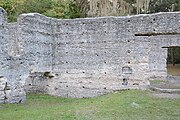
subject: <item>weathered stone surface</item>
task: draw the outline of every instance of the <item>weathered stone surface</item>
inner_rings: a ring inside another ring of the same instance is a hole
[[[135,89],[144,88],[149,85],[148,79],[156,77],[161,77],[165,78],[167,76],[166,65],[167,49],[161,47],[180,46],[180,32],[179,28],[180,18],[180,13],[161,13],[149,15],[140,15],[124,17],[112,17],[92,18],[68,20],[59,20],[46,17],[39,14],[25,14],[21,15],[19,21],[21,33],[27,35],[23,37],[25,55],[27,59],[26,63],[31,70],[35,72],[42,72],[50,71],[57,75],[52,78],[41,80],[43,78],[33,79],[35,86],[31,87],[37,89],[41,87],[45,88],[44,92],[53,95],[67,97],[91,97],[101,95],[107,92],[123,89]],[[126,66],[130,71],[123,72],[123,70]],[[126,84],[123,85],[123,79],[127,80]],[[30,86],[28,89],[32,90]],[[42,81],[42,83],[38,82]]]
[[[42,72],[44,73],[40,72],[37,72],[29,74],[29,77],[26,79],[25,88],[26,93],[46,93],[48,92],[49,82],[49,78],[48,73],[44,72],[46,73]]]
[[[8,24],[7,23],[7,16],[6,18],[7,14],[6,11],[2,8],[0,6],[0,25]]]
[[[24,95],[23,88],[23,84],[25,83],[25,92],[46,93],[52,95],[66,97],[76,97],[80,98],[85,97],[93,97],[117,90],[124,89],[145,89],[149,84],[148,79],[160,77],[164,78],[167,77],[166,63],[167,53],[167,49],[163,47],[180,46],[180,12],[175,12],[173,13],[161,13],[145,15],[141,15],[122,17],[112,17],[90,18],[65,20],[50,18],[37,13],[23,14],[19,16],[17,23],[11,24],[6,24],[0,32],[1,41],[1,53],[2,57],[0,60],[2,63],[0,73],[10,81],[17,84],[21,83],[17,92],[21,91],[20,95]]]
[[[25,92],[22,84],[18,83],[18,85],[13,83],[9,83],[9,81],[7,81],[7,80],[3,78],[3,80],[1,77],[0,84],[0,103],[23,103],[25,101],[26,95],[25,97],[26,93]]]
[[[23,86],[24,86],[25,80],[22,79],[26,70],[24,68],[23,61],[21,56],[17,56],[19,55],[18,49],[19,51],[20,47],[17,43],[21,43],[17,41],[18,39],[17,25],[16,23],[12,24],[8,24],[7,21],[6,11],[3,10],[5,9],[0,8],[0,57],[1,55],[0,60],[0,103],[20,103],[25,101],[25,94]]]
[[[25,100],[25,92],[23,88],[23,85],[20,83],[10,83],[9,79],[8,81],[7,78],[1,77],[0,80],[0,103],[23,103]]]

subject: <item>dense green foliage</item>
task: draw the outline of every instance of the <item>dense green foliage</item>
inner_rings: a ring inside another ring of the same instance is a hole
[[[153,0],[151,1],[149,7],[150,5],[149,11],[150,13],[163,12],[176,11],[180,11],[180,0],[163,0],[163,3],[162,0]]]
[[[22,13],[24,13],[37,12],[45,15],[50,17],[61,18],[70,18],[87,17],[88,10],[89,8],[89,4],[88,0],[0,0],[0,7],[2,7],[7,11],[8,15],[9,21],[12,22],[16,21],[18,15]],[[180,0],[151,0],[149,7],[148,13],[162,12],[173,11],[179,11],[180,9]],[[132,13],[136,14],[136,0],[123,0],[132,5],[133,9]]]
[[[148,91],[130,90],[132,91],[126,91],[118,92],[95,98],[82,99],[58,98],[45,95],[27,95],[27,102],[24,104],[8,104],[0,105],[0,120],[178,120],[180,112],[179,110],[180,106],[180,99],[165,99],[155,98],[151,96],[152,92]]]
[[[22,13],[28,13],[37,12],[45,15],[50,17],[61,18],[76,18],[80,17],[80,13],[77,8],[74,0],[0,0],[0,6],[4,8],[6,10],[8,14],[8,18],[10,22],[13,22],[17,20],[17,16]]]

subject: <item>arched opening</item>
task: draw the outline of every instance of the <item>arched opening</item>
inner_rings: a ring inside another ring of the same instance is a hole
[[[171,47],[167,47],[168,52],[166,53],[168,54],[167,57],[167,72],[169,75],[176,76],[180,76],[180,46],[173,46]]]

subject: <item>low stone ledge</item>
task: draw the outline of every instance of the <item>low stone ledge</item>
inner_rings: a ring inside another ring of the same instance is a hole
[[[150,90],[159,92],[164,93],[180,93],[180,89],[164,89],[152,86],[149,86],[149,88]]]

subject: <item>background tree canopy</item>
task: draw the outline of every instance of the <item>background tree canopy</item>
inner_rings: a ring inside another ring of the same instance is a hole
[[[8,20],[11,22],[13,22],[17,20],[17,16],[22,13],[28,13],[37,12],[45,15],[50,17],[61,18],[76,18],[80,17],[80,13],[76,5],[76,4],[75,0],[0,0],[0,7],[2,7],[7,11],[8,15]]]
[[[105,16],[112,15],[116,16],[123,15],[128,15],[144,13],[166,12],[171,11],[180,11],[180,0],[0,0],[0,7],[2,7],[6,10],[8,14],[8,18],[10,22],[13,22],[17,20],[17,16],[22,13],[24,13],[37,12],[45,15],[50,17],[61,18],[71,18],[88,17]]]

